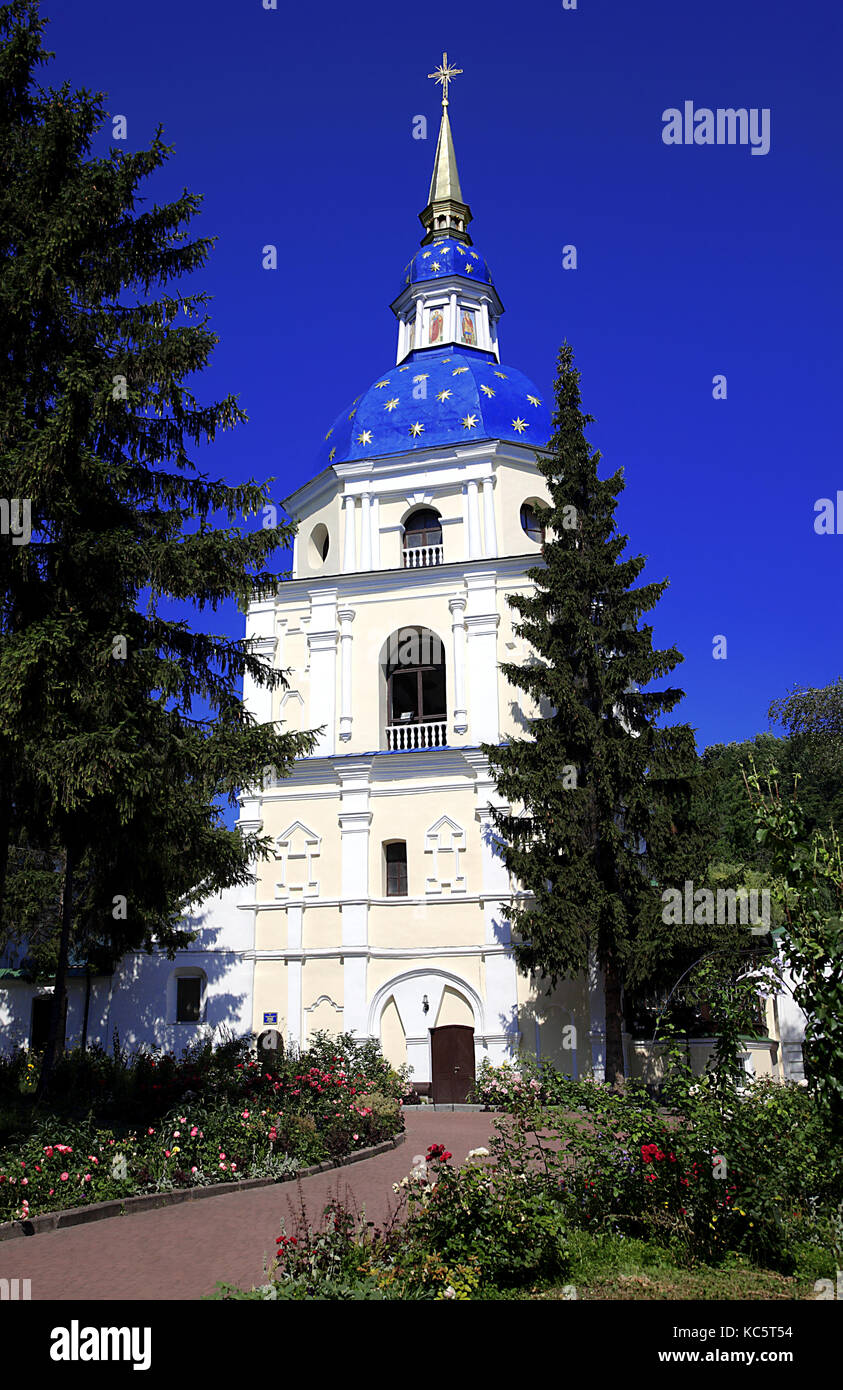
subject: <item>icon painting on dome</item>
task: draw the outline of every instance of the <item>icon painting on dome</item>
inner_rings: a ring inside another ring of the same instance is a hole
[[[441,342],[443,334],[443,312],[440,310],[433,310],[430,315],[429,330],[429,344],[435,344]]]
[[[476,346],[476,334],[475,315],[473,311],[463,310],[461,318],[461,334],[462,342],[468,345]]]

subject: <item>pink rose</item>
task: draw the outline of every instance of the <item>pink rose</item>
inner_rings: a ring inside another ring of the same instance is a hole
[[[60,1180],[64,1182],[68,1180],[69,1176],[69,1172],[64,1172],[60,1174]]]

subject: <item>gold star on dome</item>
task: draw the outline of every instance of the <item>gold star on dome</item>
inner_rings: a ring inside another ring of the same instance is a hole
[[[469,370],[466,366],[462,366],[452,370],[452,375],[455,376],[466,372]]]
[[[441,267],[439,261],[433,261],[431,267],[431,269],[435,271],[439,271]]]
[[[392,398],[385,404],[384,409],[388,411],[394,410],[397,406],[399,402],[399,398],[396,397]]]
[[[535,407],[539,407],[541,403],[540,399],[528,393],[527,397],[528,401]]]
[[[353,419],[357,412],[356,407],[349,413],[348,419],[351,420]]]
[[[372,442],[372,433],[368,430],[362,430],[357,437],[357,441],[362,444],[366,445]]]
[[[376,383],[375,389],[382,389],[390,384],[388,378],[387,380],[383,380]]]
[[[473,414],[470,414],[465,417],[463,417],[462,422],[464,428],[469,429],[474,428],[477,423],[477,416]]]
[[[443,364],[450,362],[451,358],[449,357],[447,358],[441,359]]]
[[[330,437],[333,432],[333,427],[331,427],[327,433],[325,437],[326,441]]]
[[[428,78],[434,79],[443,89],[442,101],[444,106],[448,106],[448,85],[456,75],[460,75],[463,71],[448,63],[447,53],[443,52],[442,62],[434,72],[428,74]]]
[[[508,379],[505,373],[495,370],[494,374],[500,378],[504,379]]]
[[[413,379],[415,383],[416,382],[428,379],[430,373],[422,373],[415,375]]]
[[[416,421],[410,428],[409,433],[415,437],[419,436],[424,430],[424,425],[420,422]]]
[[[493,397],[495,394],[495,390],[490,387],[485,385],[481,385],[480,389],[484,392],[487,397]]]
[[[332,448],[329,454],[329,462],[332,461],[336,453],[336,447],[332,447]]]
[[[432,253],[432,252],[428,250],[422,254],[422,258],[427,259],[425,258],[429,258]]]
[[[452,391],[448,389],[444,389],[437,393],[436,399],[442,403],[452,396]]]
[[[474,267],[470,263],[466,263],[463,268],[464,273],[467,275],[473,272]]]
[[[470,254],[474,259],[479,259],[478,253],[471,251]]]
[[[512,421],[513,428],[520,434],[527,428],[527,422],[519,417]]]
[[[397,368],[400,373],[409,369],[409,364]],[[390,383],[382,383],[384,386]]]

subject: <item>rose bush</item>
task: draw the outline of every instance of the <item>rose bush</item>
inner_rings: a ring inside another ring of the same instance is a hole
[[[49,1111],[35,1110],[29,1081],[33,1059],[21,1054],[0,1064],[0,1220],[19,1219],[49,1211],[146,1192],[232,1181],[249,1177],[284,1176],[310,1164],[388,1139],[402,1128],[401,1105],[407,1078],[393,1070],[371,1042],[359,1049],[352,1039],[329,1040],[319,1034],[312,1049],[304,1055],[265,1062],[242,1043],[190,1050],[179,1061],[171,1054],[126,1056],[118,1047],[113,1058],[100,1051],[67,1054],[60,1063],[61,1085],[54,1090]]]

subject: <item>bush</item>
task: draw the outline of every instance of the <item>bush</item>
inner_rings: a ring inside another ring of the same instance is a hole
[[[113,1056],[98,1048],[71,1050],[60,1060],[47,1111],[35,1107],[30,1078],[41,1060],[22,1052],[0,1062],[0,1220],[19,1219],[47,1211],[139,1193],[264,1176],[281,1176],[329,1157],[333,1158],[391,1137],[401,1129],[400,1098],[407,1081],[389,1066],[376,1043],[354,1044],[354,1059],[347,1061],[344,1048],[320,1034],[312,1049],[297,1058],[255,1059],[247,1039],[230,1039],[215,1048],[206,1042],[186,1051],[181,1058],[142,1050],[130,1057],[116,1042]]]
[[[731,1251],[782,1271],[793,1270],[799,1243],[826,1243],[833,1215],[843,1198],[843,1160],[809,1095],[800,1087],[760,1081],[729,1091],[713,1077],[688,1077],[672,1086],[673,1109],[661,1108],[643,1089],[625,1088],[621,1094],[594,1086],[587,1112],[571,1113],[522,1110],[502,1124],[498,1150],[516,1158],[523,1169],[550,1174],[568,1222],[579,1226],[657,1242],[681,1260],[715,1262]]]
[[[562,1210],[545,1183],[505,1166],[490,1167],[470,1161],[459,1168],[451,1167],[449,1153],[434,1145],[428,1151],[426,1178],[411,1180],[407,1188],[412,1212],[408,1226],[408,1249],[400,1264],[403,1275],[411,1280],[423,1273],[432,1250],[441,1264],[458,1275],[449,1279],[457,1297],[469,1296],[486,1284],[499,1288],[518,1287],[538,1279],[557,1278],[568,1269]],[[466,1293],[459,1289],[460,1276]]]

